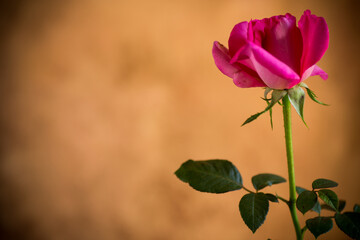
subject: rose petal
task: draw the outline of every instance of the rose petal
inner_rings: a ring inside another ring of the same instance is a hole
[[[329,32],[327,24],[324,18],[315,16],[311,14],[310,10],[306,10],[302,16],[298,24],[302,35],[303,41],[303,52],[301,60],[301,73],[305,72],[309,68],[318,62],[322,57],[328,48],[329,44]]]
[[[221,72],[229,77],[233,78],[234,74],[240,70],[231,64],[230,63],[230,57],[227,49],[222,45],[219,42],[215,41],[213,45],[212,53],[216,65]]]
[[[323,80],[327,80],[328,78],[328,74],[326,72],[316,65],[315,66],[311,74],[311,76],[314,76],[319,75]]]
[[[261,80],[256,78],[252,76],[246,72],[241,70],[241,71],[238,72],[234,74],[234,76],[233,81],[235,85],[242,88],[259,87],[266,87],[266,86]]]
[[[233,82],[239,87],[243,88],[256,87],[261,87],[266,86],[258,77],[256,73],[249,69],[245,66],[241,64],[233,64],[235,65],[230,64],[230,57],[227,49],[222,45],[218,42],[214,42],[213,49],[213,55],[215,62],[216,66],[218,67],[221,72],[229,77],[233,78]],[[248,73],[247,71],[251,72],[253,74]]]
[[[273,26],[269,26],[269,29],[263,47],[265,49],[274,56],[286,64],[290,67],[297,73],[300,75],[300,62],[302,51],[302,39],[300,31],[296,26],[296,18],[289,14],[284,15],[286,16],[278,16],[277,21],[273,21]]]
[[[247,40],[247,36],[248,22],[242,22],[236,25],[235,25],[230,35],[228,42],[229,48],[229,52],[232,57],[242,46],[246,44]]]
[[[269,19],[264,19],[260,20],[252,20],[249,22],[248,29],[248,41],[252,42],[260,46],[262,45],[263,36],[265,36],[264,30],[267,24],[268,20]]]
[[[328,74],[326,72],[316,65],[313,65],[313,66],[307,69],[303,74],[301,80],[302,81],[306,79],[311,76],[314,76],[319,75],[323,80],[327,80],[328,76]]]
[[[300,82],[300,77],[288,66],[284,63],[279,60],[268,52],[252,42],[248,42],[244,47],[237,52],[231,60],[230,63],[241,62],[249,58],[254,68],[254,69],[260,77],[263,82],[269,87],[275,89],[288,89],[292,87]]]
[[[252,20],[249,22],[248,33],[248,41],[250,41],[260,46],[263,46],[264,42],[266,39],[269,31],[272,31],[272,28],[278,23],[280,18],[284,16],[274,16],[270,18],[266,18],[259,20]]]

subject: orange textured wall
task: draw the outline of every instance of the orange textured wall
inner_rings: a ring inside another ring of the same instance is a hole
[[[239,126],[250,115],[263,109],[262,89],[240,89],[233,85],[232,81],[218,71],[213,62],[211,51],[213,40],[225,43],[233,25],[241,21],[272,16],[289,12],[299,18],[305,9],[311,9],[313,13],[326,17],[330,31],[330,48],[319,65],[330,74],[326,83],[316,76],[306,82],[329,107],[323,107],[306,99],[305,116],[309,129],[305,127],[297,116],[293,114],[294,142],[297,184],[308,188],[314,179],[320,177],[333,179],[339,183],[338,196],[348,201],[347,210],[360,201],[360,184],[358,172],[360,168],[358,92],[360,88],[359,56],[360,24],[357,14],[360,10],[359,0],[331,1],[327,0],[309,1],[212,0],[96,1],[18,1],[2,1],[0,31],[1,123],[0,202],[2,239],[67,240],[83,239],[170,240],[294,239],[290,216],[284,204],[272,204],[265,224],[253,235],[243,222],[238,211],[238,204],[243,192],[214,195],[194,191],[175,177],[173,173],[186,159],[224,158],[233,161],[243,175],[244,183],[250,187],[250,177],[263,171],[287,176],[281,110],[278,105],[274,111],[274,131],[270,129],[268,115],[245,127]],[[338,229],[318,239],[347,239]],[[270,191],[287,197],[287,185],[279,185],[270,187]],[[309,233],[306,239],[313,239]]]

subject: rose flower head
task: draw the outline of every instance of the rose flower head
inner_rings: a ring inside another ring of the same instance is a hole
[[[328,78],[327,74],[315,64],[322,58],[328,47],[329,43],[329,31],[325,19],[321,17],[311,14],[310,10],[306,10],[296,26],[296,18],[290,14],[276,16],[259,20],[252,20],[249,22],[242,22],[234,26],[228,41],[229,50],[215,40],[212,52],[216,65],[222,73],[233,79],[235,85],[242,88],[257,87],[268,87],[274,89],[289,89],[311,76],[318,75],[325,80]]]

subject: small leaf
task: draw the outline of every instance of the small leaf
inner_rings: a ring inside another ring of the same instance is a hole
[[[181,166],[175,173],[178,178],[184,182],[189,183],[190,186],[197,190],[202,192],[217,193],[223,193],[231,191],[238,190],[242,188],[242,179],[240,174],[236,167],[230,162],[226,160],[221,160],[217,159],[215,160],[197,161],[189,160],[182,164]]]
[[[359,213],[360,213],[360,205],[356,204],[355,204],[353,208],[353,211]],[[340,211],[340,210],[339,209],[339,211]]]
[[[320,214],[322,207],[318,201],[317,201],[313,208],[310,210],[316,212],[319,214]],[[308,190],[301,187],[296,186],[296,190],[297,194],[300,194],[305,191],[309,191]]]
[[[275,195],[268,193],[265,194],[268,200],[272,202],[279,202],[278,199]]]
[[[345,209],[346,201],[342,200],[339,200],[339,205],[338,210],[339,212],[343,211],[344,207]],[[336,210],[326,204],[323,204],[321,205],[322,209],[323,209],[331,211],[336,212]]]
[[[336,212],[336,210],[335,210],[331,207],[326,204],[321,204],[321,208],[324,210],[328,210],[334,212]]]
[[[259,174],[252,177],[252,181],[253,185],[256,190],[260,190],[268,186],[270,186],[274,184],[277,184],[285,182],[287,181],[283,177],[273,174]]]
[[[317,103],[325,106],[330,106],[327,104],[323,103],[318,100],[317,101],[317,97],[315,93],[310,89],[309,88],[306,84],[302,82],[302,83],[299,84],[300,87],[304,87],[306,89],[309,96],[313,101]]]
[[[331,190],[327,189],[321,189],[323,190],[319,190],[318,192],[320,199],[322,199],[325,203],[336,211],[338,210],[339,203],[338,198],[336,194],[336,193]]]
[[[242,125],[243,126],[253,121],[259,117],[261,115],[270,109],[280,100],[286,95],[286,91],[284,90],[273,90],[272,95],[271,103],[266,107],[264,111],[257,113],[251,116],[247,119],[246,120]]]
[[[294,87],[288,90],[288,93],[289,99],[291,103],[303,121],[306,126],[306,124],[303,114],[303,110],[305,97],[305,93],[303,89],[302,88],[298,86],[294,86]]]
[[[338,209],[339,212],[343,211],[346,205],[346,201],[344,200],[339,200],[339,204]]]
[[[339,184],[331,180],[320,178],[321,179],[317,179],[313,181],[312,186],[313,190],[314,189],[331,188],[339,186],[337,185]]]
[[[360,239],[360,213],[354,212],[346,212],[342,214],[336,213],[335,216],[335,221],[340,230],[341,230],[350,237],[354,239]]]
[[[308,190],[301,187],[296,186],[296,190],[297,194],[300,194],[305,191],[309,191]]]
[[[319,215],[321,213],[321,209],[322,209],[320,204],[319,201],[317,201],[313,208],[311,210],[318,213]]]
[[[315,237],[316,238],[322,234],[326,233],[332,229],[333,225],[332,219],[329,217],[317,217],[313,218],[306,220],[306,226]]]
[[[251,193],[244,195],[240,201],[239,206],[239,208],[242,218],[247,226],[248,226],[253,233],[262,225],[266,218],[267,212],[268,214],[269,204],[268,199],[264,193]]]
[[[308,211],[312,209],[315,205],[317,201],[317,196],[315,192],[305,190],[307,191],[303,191],[298,197],[296,203],[298,210],[304,214]]]

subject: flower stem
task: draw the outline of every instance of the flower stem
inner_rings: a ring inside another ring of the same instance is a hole
[[[292,142],[291,119],[291,105],[287,94],[283,99],[283,115],[284,119],[285,139],[286,143],[287,163],[288,167],[289,187],[290,199],[288,203],[290,210],[291,215],[295,229],[296,233],[297,240],[302,240],[303,236],[299,222],[297,214],[296,205],[296,200],[297,196],[296,194],[295,175],[294,162]]]

